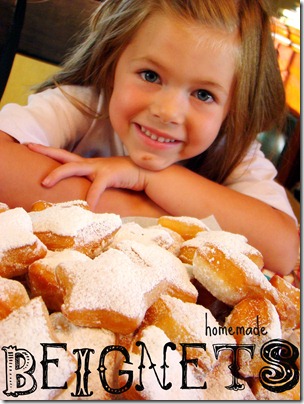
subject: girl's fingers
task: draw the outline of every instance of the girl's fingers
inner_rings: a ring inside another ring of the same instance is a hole
[[[103,181],[101,177],[97,177],[92,183],[92,184],[89,189],[87,195],[86,200],[91,209],[94,210],[100,197],[107,187],[107,185],[105,181]]]
[[[83,160],[81,159],[83,158],[73,153],[67,151],[63,149],[54,148],[32,143],[30,143],[26,146],[33,151],[44,155],[54,159],[55,160],[62,163],[63,163],[75,162]]]
[[[42,185],[46,187],[51,187],[53,186],[63,179],[75,176],[79,177],[84,176],[90,177],[93,172],[92,167],[89,165],[84,163],[84,164],[75,163],[67,163],[54,169],[50,174],[46,176],[42,182]]]

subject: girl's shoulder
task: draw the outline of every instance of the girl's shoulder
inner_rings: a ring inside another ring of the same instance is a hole
[[[284,187],[275,180],[277,175],[277,169],[269,159],[267,159],[261,149],[261,144],[256,140],[251,146],[243,159],[226,179],[223,185],[227,186],[229,188],[260,200],[269,205],[288,214],[290,216],[296,221],[297,220],[289,203]]]
[[[255,140],[249,148],[247,152],[243,158],[240,162],[234,169],[225,182],[227,183],[236,181],[245,178],[249,179],[251,178],[259,181],[264,179],[273,180],[277,174],[277,170],[271,161],[265,157],[265,155],[261,149],[261,144],[259,141]]]
[[[54,88],[50,88],[45,90],[41,92],[35,93],[29,96],[29,102],[34,99],[44,99],[45,101],[49,100],[49,101],[53,100],[60,103],[65,103],[69,102],[76,103],[80,103],[96,109],[99,102],[101,96],[94,87],[90,86],[70,85],[64,85]]]
[[[21,143],[26,143],[33,142],[55,147],[65,147],[65,145],[78,141],[78,138],[89,130],[99,110],[101,110],[101,98],[93,88],[80,86],[64,86],[51,89],[47,89],[41,92],[30,95],[28,101],[27,105],[8,104],[3,107],[0,113],[0,130],[11,135],[14,138]]]

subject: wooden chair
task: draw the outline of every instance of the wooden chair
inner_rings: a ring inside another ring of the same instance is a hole
[[[278,59],[286,95],[286,100],[289,113],[289,117],[286,130],[287,138],[287,143],[279,167],[278,181],[288,188],[292,188],[294,184],[300,181],[300,91],[300,33],[298,29],[287,25],[276,19],[273,28],[274,40],[278,55]]]
[[[27,8],[22,32],[19,44],[18,52],[26,56],[57,65],[61,64],[68,51],[77,44],[78,39],[78,34],[82,31],[90,16],[100,3],[98,0],[27,0]]]
[[[0,0],[0,100],[4,92],[18,47],[26,10],[26,0]]]
[[[61,64],[69,49],[77,44],[77,36],[83,28],[92,13],[99,4],[99,0],[0,0],[0,99],[2,98],[11,70],[16,52],[30,57],[56,65]]]
[[[288,113],[287,123],[284,133],[279,137],[275,137],[273,133],[267,132],[259,135],[259,139],[262,144],[262,149],[268,158],[273,161],[278,171],[277,181],[283,185],[288,189],[291,190],[300,184],[300,157],[301,153],[300,142],[300,77],[300,33],[298,29],[287,26],[279,20],[274,18],[272,27],[275,46],[277,50],[279,65],[285,90]]]

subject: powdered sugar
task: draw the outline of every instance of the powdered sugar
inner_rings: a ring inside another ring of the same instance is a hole
[[[196,226],[203,229],[208,230],[210,228],[199,219],[194,217],[186,216],[179,216],[175,217],[169,216],[162,216],[162,219],[167,220],[173,220],[182,224],[188,224],[186,225]]]
[[[247,242],[248,241],[246,237],[242,235],[228,232],[224,231],[204,231],[198,233],[195,237],[189,240],[185,241],[182,245],[182,247],[195,247],[197,248],[202,246],[206,243],[209,243],[215,246],[226,247],[225,251],[236,251],[240,252],[244,254],[255,253],[259,253],[254,247],[250,246]]]
[[[43,351],[41,343],[58,343],[58,340],[51,335],[49,319],[47,310],[41,298],[39,297],[33,299],[26,305],[14,311],[10,315],[0,322],[0,347],[7,347],[15,346],[19,349],[25,349],[31,353],[38,365],[43,357]],[[48,379],[49,386],[62,386],[71,376],[76,369],[75,363],[71,356],[62,348],[53,348],[48,351],[48,357],[50,357],[58,359],[58,367],[54,366],[49,366]],[[48,400],[53,398],[61,391],[57,389],[41,389],[42,383],[42,367],[37,365],[35,373],[35,378],[37,382],[37,389],[31,393],[30,400]],[[5,387],[6,383],[4,349],[0,350],[1,359],[0,363],[2,363],[0,370],[0,385]],[[7,400],[7,396],[3,394],[1,388],[0,395],[0,399]],[[29,395],[21,396],[18,397],[19,400],[27,400]]]
[[[208,325],[212,328],[219,327],[219,324],[211,312],[206,308],[204,306],[192,303],[184,302],[182,300],[163,294],[161,298],[165,304],[170,312],[172,316],[178,323],[182,324],[189,334],[192,335],[194,340],[209,343],[209,348],[211,348],[215,338],[210,337],[206,331],[206,325]],[[235,343],[233,337],[226,335],[221,335],[221,343]]]
[[[18,281],[16,280],[4,278],[0,276],[0,305],[2,303],[1,302],[5,302],[11,296],[18,295],[22,294],[26,299],[27,293],[25,287]],[[20,298],[17,300],[21,300]],[[28,299],[29,301],[29,296]]]
[[[62,263],[57,270],[57,276],[61,284],[61,278],[68,279],[68,285],[64,286],[69,292],[64,301],[63,311],[67,313],[86,310],[93,311],[99,310],[122,314],[128,318],[133,318],[140,324],[148,307],[152,303],[150,294],[156,287],[158,292],[153,299],[155,300],[160,292],[165,291],[173,285],[191,296],[195,300],[197,296],[197,291],[190,281],[186,270],[181,262],[175,256],[158,246],[148,246],[132,241],[120,242],[121,250],[109,249],[93,260],[85,264],[79,261]],[[109,328],[106,323],[99,326]]]
[[[143,315],[146,308],[143,300],[144,294],[150,291],[156,284],[155,277],[148,271],[133,263],[125,254],[118,250],[110,249],[85,265],[79,261],[65,263],[60,266],[61,270],[67,275],[71,284],[71,292],[68,303],[64,301],[70,310],[106,310],[124,314],[128,317],[136,318]]]
[[[182,381],[182,368],[180,364],[182,357],[178,351],[168,348],[166,352],[166,383],[171,382],[173,386],[167,390],[162,389],[153,370],[157,373],[160,381],[163,381],[163,377],[164,369],[163,365],[164,361],[164,349],[165,344],[170,342],[167,336],[160,328],[153,326],[149,326],[143,330],[140,340],[145,343],[152,361],[156,366],[152,370],[150,361],[146,354],[144,357],[144,368],[142,368],[142,382],[145,388],[141,393],[145,400],[204,400],[204,390],[196,389],[181,389]],[[200,386],[200,382],[195,376],[192,367],[188,365],[187,380],[188,386]],[[131,355],[132,370],[139,369],[141,356],[133,353]],[[138,384],[139,380],[137,372],[136,372],[133,383]],[[123,364],[123,370],[130,370],[130,364]]]
[[[115,345],[116,341],[116,337],[115,334],[108,330],[99,328],[78,327],[69,322],[62,313],[57,312],[50,315],[50,319],[56,335],[59,340],[64,343],[67,343],[67,349],[72,353],[75,349],[80,350],[84,348],[88,348],[92,350],[89,357],[90,376],[89,377],[89,386],[91,394],[90,400],[110,400],[109,394],[105,390],[101,382],[98,369],[100,364],[99,362],[100,354],[105,347]],[[107,371],[107,381],[110,386],[114,386],[115,384],[114,378],[115,366],[115,355],[107,354],[105,360],[105,364]],[[76,388],[76,378],[75,382],[65,391],[61,393],[57,400],[71,400],[71,393],[75,394]],[[75,353],[75,357],[78,358],[78,353]]]
[[[83,237],[87,237],[88,239],[96,237],[96,232],[99,234],[108,234],[113,231],[118,229],[121,225],[121,219],[119,215],[107,213],[98,214],[83,208],[77,205],[65,204],[56,204],[48,208],[40,211],[34,211],[29,213],[33,224],[34,233],[45,232],[51,232],[58,235],[75,237],[82,229],[92,229],[83,235]]]
[[[22,208],[16,208],[5,211],[0,214],[0,258],[2,253],[8,250],[18,248],[29,245],[32,245],[39,240],[37,238],[33,233],[33,229],[31,219],[28,213]]]
[[[123,240],[132,240],[139,241],[144,244],[148,245],[152,243],[156,244],[166,249],[168,249],[174,245],[175,241],[168,231],[164,228],[160,226],[156,226],[145,228],[134,222],[129,222],[123,224],[121,228],[115,236],[115,238],[112,243],[114,246],[118,243]]]
[[[166,279],[170,284],[174,285],[179,289],[184,291],[188,294],[193,296],[193,300],[196,300],[197,295],[197,291],[190,281],[187,269],[179,259],[166,250],[156,245],[146,245],[138,242],[127,240],[125,240],[117,244],[116,248],[124,252],[133,262],[137,263],[143,267],[146,266],[160,279]]]
[[[222,243],[218,243],[215,250],[216,253],[216,249],[220,250],[224,255],[224,260],[230,260],[243,270],[246,275],[247,282],[251,285],[257,285],[261,288],[268,291],[273,291],[274,289],[270,283],[252,260],[245,255],[236,248],[230,248],[230,245],[226,245]],[[207,255],[210,250],[214,249],[213,245],[206,244],[198,249],[203,254]],[[222,262],[215,262],[215,265],[220,266]]]
[[[60,263],[63,263],[67,261],[90,261],[90,258],[84,254],[74,250],[68,249],[60,251],[52,251],[48,250],[47,255],[43,258],[39,260],[35,261],[35,263],[41,264],[55,269]]]

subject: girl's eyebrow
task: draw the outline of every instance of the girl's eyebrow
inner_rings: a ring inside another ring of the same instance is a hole
[[[137,57],[132,60],[132,62],[136,63],[140,62],[142,63],[146,63],[153,64],[155,67],[165,69],[165,68],[162,63],[159,62],[153,58],[148,57],[144,56],[142,57]]]

